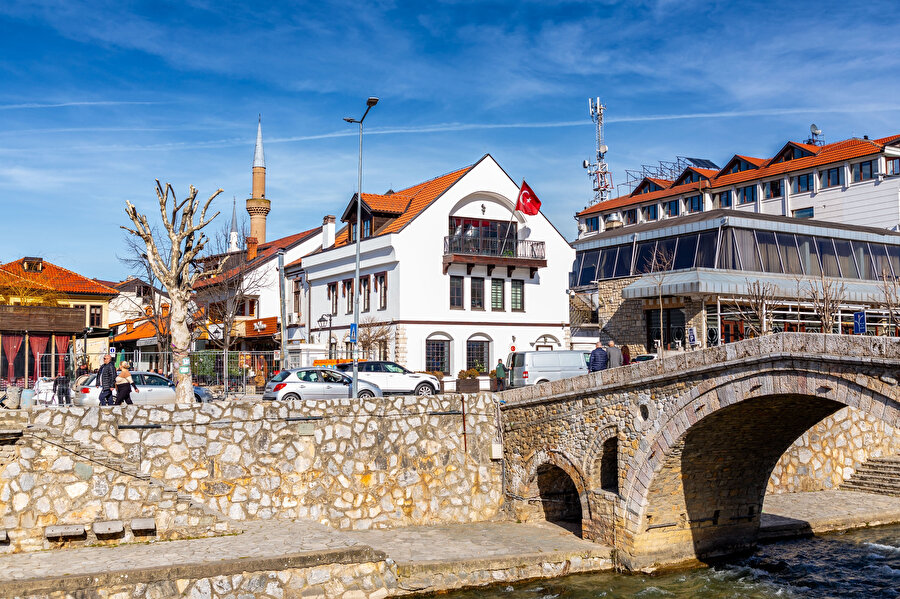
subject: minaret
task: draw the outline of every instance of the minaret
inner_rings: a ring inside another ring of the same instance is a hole
[[[270,208],[270,201],[265,198],[265,163],[261,127],[261,117],[260,115],[252,169],[252,197],[246,200],[246,209],[250,216],[250,236],[256,238],[258,245],[266,242],[266,221]]]
[[[228,253],[231,253],[239,251],[239,236],[237,227],[236,206],[236,198],[233,196],[233,212],[231,229],[229,239]]]

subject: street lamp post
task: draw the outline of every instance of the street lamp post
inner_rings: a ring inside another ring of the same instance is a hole
[[[328,329],[328,336],[326,341],[326,345],[328,354],[328,359],[331,359],[331,338],[332,314],[323,314],[317,321],[320,329],[324,328],[327,323]]]
[[[375,106],[380,100],[376,97],[368,97],[367,102],[367,107],[361,118],[357,120],[346,116],[344,120],[349,123],[357,123],[359,127],[358,189],[357,199],[356,222],[355,221],[356,235],[355,270],[353,287],[354,299],[354,308],[353,329],[358,337],[359,313],[360,257],[362,226],[361,220],[362,151],[363,122],[371,108]],[[358,345],[357,338],[354,338],[352,359],[353,363],[353,371],[351,393],[351,397],[357,397],[358,391]]]

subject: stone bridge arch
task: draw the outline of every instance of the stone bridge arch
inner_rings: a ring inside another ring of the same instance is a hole
[[[798,366],[789,359],[773,361],[763,368],[747,368],[743,373],[725,372],[690,388],[670,400],[626,467],[624,502],[623,559],[633,570],[693,558],[704,559],[747,550],[755,545],[767,481],[780,456],[810,427],[847,405],[896,425],[900,422],[900,405],[892,394],[884,394],[885,384],[877,377],[813,362]]]
[[[541,519],[563,523],[577,524],[579,534],[583,534],[584,527],[592,522],[588,488],[584,474],[576,459],[563,450],[552,449],[536,451],[527,461],[518,491],[528,505],[519,510],[518,516],[524,520]]]

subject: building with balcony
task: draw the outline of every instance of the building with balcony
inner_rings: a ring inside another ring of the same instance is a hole
[[[834,332],[898,336],[900,326],[900,234],[881,227],[869,227],[720,209],[672,219],[607,230],[580,241],[570,279],[573,339],[575,347],[587,347],[600,337],[628,346],[632,354],[656,351],[660,341],[665,348],[686,349],[731,342],[770,331]]]
[[[335,218],[326,216],[321,249],[289,267],[287,275],[302,285],[314,338],[328,346],[332,357],[350,357],[349,329],[353,319],[354,293],[360,293],[360,350],[368,357],[394,360],[413,370],[441,371],[453,379],[459,370],[474,368],[488,372],[513,349],[560,349],[568,345],[567,276],[575,251],[543,214],[528,216],[515,211],[519,185],[487,154],[475,164],[410,187],[381,194],[361,194],[362,227],[356,225],[357,195],[353,196],[341,218],[344,226],[335,233]],[[354,291],[355,240],[361,231],[360,289]]]
[[[820,220],[865,226],[897,228],[900,223],[900,134],[878,139],[854,138],[828,144],[812,139],[805,143],[789,141],[771,158],[759,158],[736,154],[720,169],[702,168],[690,163],[671,180],[648,176],[639,182],[630,193],[594,205],[578,213],[580,232],[576,245],[608,229],[621,226],[625,228],[667,219],[675,219],[715,209]]]

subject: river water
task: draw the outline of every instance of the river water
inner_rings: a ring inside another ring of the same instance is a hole
[[[735,560],[710,568],[676,572],[654,576],[607,573],[571,576],[558,579],[453,593],[441,596],[447,599],[554,599],[634,598],[649,599],[664,598],[689,599],[847,598],[900,599],[900,525],[762,545],[752,556]]]

